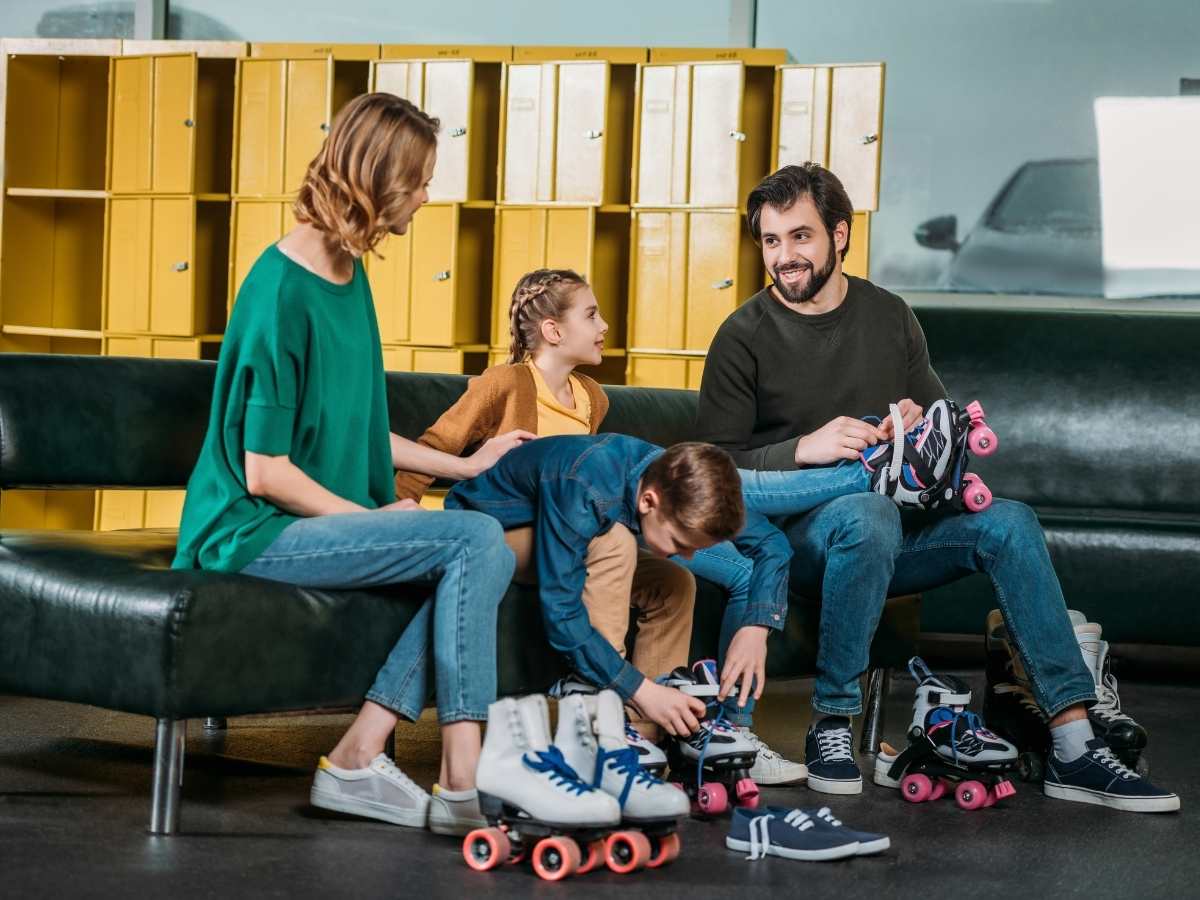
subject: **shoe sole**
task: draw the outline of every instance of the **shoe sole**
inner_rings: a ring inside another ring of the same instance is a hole
[[[789,778],[780,776],[770,776],[760,777],[751,772],[752,779],[760,786],[776,786],[800,784],[805,783],[808,779],[808,774],[806,770],[797,776]]]
[[[880,853],[890,848],[890,838],[885,836],[874,841],[866,842],[860,842],[857,855],[862,856]]]
[[[313,787],[310,791],[310,802],[312,806],[326,810],[379,820],[402,826],[425,829],[428,821],[428,809],[402,810],[390,805],[357,798],[350,798]]]
[[[1153,813],[1179,811],[1180,801],[1178,796],[1134,798],[1116,796],[1084,788],[1079,788],[1047,783],[1043,784],[1044,795],[1052,798],[1100,805],[1119,810],[1125,811]]]
[[[429,818],[429,830],[433,833],[441,835],[464,837],[475,829],[488,827],[487,821],[482,819],[467,821],[451,819],[434,818],[432,813]]]
[[[819,850],[802,850],[783,847],[773,844],[768,847],[766,851],[768,855],[773,855],[789,859],[805,861],[823,861],[834,860],[858,855],[860,846],[856,841],[845,845]],[[750,842],[726,837],[726,847],[733,850],[749,852],[751,848]]]
[[[852,780],[830,779],[814,775],[809,772],[807,783],[809,788],[818,792],[837,795],[852,795],[862,793],[863,785],[861,776]]]

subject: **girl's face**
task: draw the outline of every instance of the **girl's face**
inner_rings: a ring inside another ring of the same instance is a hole
[[[542,347],[558,354],[572,365],[597,365],[601,363],[605,336],[608,330],[608,325],[600,314],[597,301],[590,287],[582,286],[573,293],[569,308],[560,319],[546,319],[542,325]]]
[[[398,209],[393,220],[389,225],[390,234],[401,235],[406,233],[413,216],[429,199],[428,186],[433,176],[436,159],[436,153],[431,153],[425,167],[419,186],[410,192],[402,206]]]

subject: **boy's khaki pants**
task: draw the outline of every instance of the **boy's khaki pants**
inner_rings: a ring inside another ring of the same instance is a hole
[[[625,642],[629,626],[631,606],[637,611],[637,632],[631,663],[647,677],[653,679],[688,663],[696,588],[694,576],[682,566],[638,548],[636,537],[624,526],[616,523],[610,531],[593,539],[589,545],[586,560],[587,574],[582,598],[592,624],[623,658],[626,654]],[[533,528],[524,527],[506,531],[506,541],[516,558],[514,580],[523,584],[537,584]],[[658,728],[634,715],[633,723],[648,739],[658,740]]]

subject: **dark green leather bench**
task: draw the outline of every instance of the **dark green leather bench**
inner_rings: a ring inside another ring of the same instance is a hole
[[[417,587],[345,592],[303,589],[245,576],[168,569],[176,537],[172,531],[84,532],[0,532],[0,692],[62,700],[152,716],[158,720],[150,831],[165,834],[176,831],[187,719],[300,710],[343,709],[357,705],[428,589]],[[144,359],[0,354],[0,488],[180,488],[189,477],[207,425],[214,363]],[[544,690],[565,668],[545,640],[536,592],[513,585],[499,609],[499,689],[507,694]],[[697,398],[693,392],[612,387],[607,427],[665,445],[689,437]],[[388,376],[392,429],[415,438],[465,390],[465,377],[393,373]],[[902,664],[914,650],[919,611],[914,597],[890,602],[872,652],[870,741],[878,728],[883,667]],[[785,632],[772,638],[768,666],[771,677],[803,676],[814,672],[817,606],[793,597]],[[714,655],[724,594],[712,584],[699,585],[692,658]]]

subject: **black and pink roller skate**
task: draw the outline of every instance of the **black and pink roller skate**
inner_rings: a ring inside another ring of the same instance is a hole
[[[715,660],[703,660],[695,663],[690,670],[681,666],[659,681],[705,701],[707,711],[698,731],[686,737],[671,738],[667,753],[673,782],[686,791],[692,802],[692,813],[704,817],[721,815],[735,805],[748,808],[757,808],[760,790],[749,774],[757,758],[757,748],[725,715],[722,702],[718,699],[719,685]]]
[[[959,807],[967,811],[988,807],[1016,792],[1008,776],[1017,767],[1018,753],[1014,746],[986,728],[981,718],[967,708],[972,696],[969,686],[953,676],[933,674],[919,657],[912,657],[908,666],[917,684],[913,721],[908,733],[908,746],[900,752],[883,742],[875,763],[874,778],[875,784],[899,789],[906,800],[915,803],[936,800],[952,791]]]
[[[978,476],[966,470],[971,452],[986,457],[997,450],[999,439],[986,423],[982,406],[976,401],[962,409],[950,399],[940,399],[931,405],[922,420],[905,434],[898,405],[891,404],[890,415],[896,435],[904,434],[903,439],[879,444],[862,453],[863,463],[872,474],[872,491],[891,498],[900,507],[930,510],[945,506],[976,512],[986,509],[992,502],[992,493]]]

